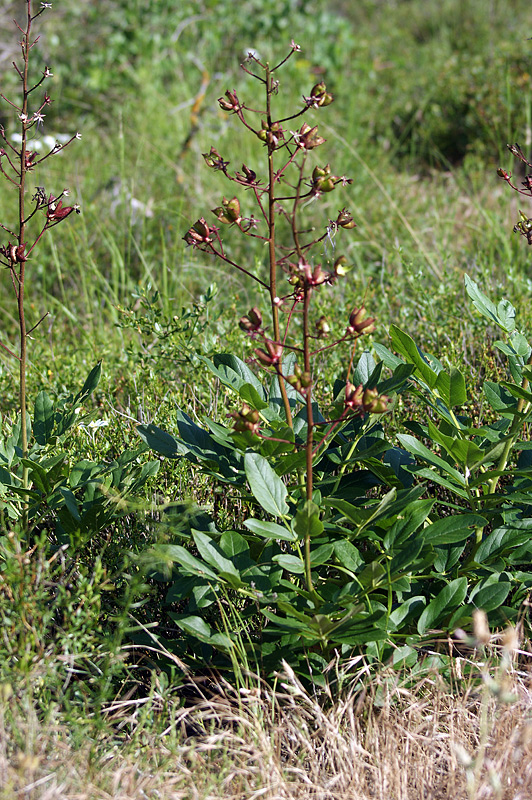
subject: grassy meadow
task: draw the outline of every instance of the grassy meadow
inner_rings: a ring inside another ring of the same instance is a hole
[[[530,158],[532,130],[532,14],[528,0],[338,0],[220,1],[62,0],[34,21],[40,38],[31,55],[36,76],[50,68],[44,121],[31,129],[30,148],[41,154],[80,131],[82,137],[28,173],[28,197],[40,186],[57,195],[68,186],[68,201],[82,209],[46,232],[26,263],[27,369],[28,409],[54,407],[56,429],[32,456],[30,486],[10,478],[19,408],[19,365],[6,349],[19,350],[16,281],[2,260],[0,287],[0,799],[54,800],[258,798],[432,800],[525,800],[532,796],[529,591],[532,573],[521,532],[519,562],[502,553],[478,577],[480,587],[512,580],[511,601],[489,609],[489,631],[469,600],[467,615],[455,614],[457,638],[447,615],[414,639],[410,627],[389,642],[308,648],[308,675],[286,661],[272,671],[250,655],[256,612],[229,586],[208,602],[194,594],[194,621],[203,615],[221,638],[238,627],[238,642],[225,661],[217,661],[206,639],[190,637],[178,595],[170,603],[161,547],[186,542],[189,529],[240,531],[253,502],[249,491],[217,480],[212,465],[200,470],[191,458],[167,458],[144,445],[137,427],[153,425],[178,438],[177,408],[199,424],[210,417],[216,436],[238,405],[202,360],[226,352],[248,361],[253,349],[237,322],[266,297],[245,275],[183,241],[192,224],[234,193],[221,172],[209,170],[202,155],[213,147],[236,169],[259,162],[265,147],[216,102],[229,89],[260,106],[259,87],[239,68],[248,51],[273,64],[285,57],[292,40],[300,46],[279,74],[279,104],[286,117],[317,82],[324,81],[335,102],[313,113],[325,143],[308,158],[353,181],[304,206],[305,220],[316,231],[348,206],[357,228],[329,235],[315,253],[328,262],[344,254],[352,270],[316,299],[316,311],[337,323],[362,304],[376,323],[362,347],[390,346],[390,325],[403,330],[445,370],[460,370],[469,394],[464,410],[479,425],[509,413],[505,351],[493,346],[501,331],[479,315],[464,287],[465,274],[496,304],[504,297],[515,307],[517,327],[529,339],[532,324],[530,248],[513,226],[532,215],[530,199],[514,193],[496,169],[512,171],[519,186],[527,173],[505,146],[517,141]],[[0,2],[0,71],[3,97],[17,97],[21,82],[11,63],[21,55],[13,17],[23,24],[26,2]],[[436,417],[420,393],[399,395],[381,425],[390,443],[409,428],[430,447],[422,422]],[[266,281],[265,241],[224,232],[232,258]],[[0,173],[0,246],[5,248],[17,223],[17,187]],[[316,383],[319,400],[346,369],[345,349],[318,353]],[[519,522],[528,520],[529,461],[520,455],[500,469],[503,488],[519,475]],[[441,519],[463,510],[467,501],[444,482],[428,484]],[[523,454],[529,451],[529,395],[525,368],[519,408]],[[0,117],[7,139],[17,144],[18,113],[2,101]],[[444,579],[458,586],[477,552],[466,550],[461,565],[454,561]],[[485,381],[506,386],[499,406],[488,407],[482,392]],[[378,503],[386,490],[373,482],[358,500]],[[86,376],[100,362],[101,374],[84,394]],[[391,590],[369,609],[392,608]],[[376,543],[370,537],[361,550],[364,557]],[[68,416],[68,436],[57,427]]]

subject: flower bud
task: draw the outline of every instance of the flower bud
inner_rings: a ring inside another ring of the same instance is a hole
[[[348,210],[344,208],[340,211],[336,221],[337,226],[341,227],[345,229],[351,229],[357,227],[351,214]]]
[[[338,277],[344,277],[351,268],[348,264],[347,258],[344,256],[339,256],[336,260],[334,264],[334,274]]]
[[[329,164],[324,167],[315,167],[312,174],[312,188],[318,192],[331,192],[335,187],[336,176],[332,176]]]
[[[223,198],[222,202],[222,206],[212,209],[212,211],[218,219],[218,220],[224,224],[232,224],[240,220],[240,205],[238,199],[235,197],[230,200]]]
[[[259,423],[260,416],[258,411],[249,407],[245,402],[240,411],[228,415],[234,418],[233,428],[235,432],[244,432],[248,431],[255,435],[258,434],[260,422]]]
[[[362,408],[363,386],[361,385],[355,387],[352,383],[348,381],[345,390],[345,406],[357,412],[360,412]]]
[[[23,263],[27,261],[27,257],[25,254],[25,250],[26,246],[27,245],[23,244],[16,247],[15,254],[15,260],[19,263]]]
[[[330,105],[334,100],[334,98],[332,94],[326,92],[319,98],[318,102],[318,106],[320,107],[324,107]]]
[[[272,123],[270,127],[267,122],[263,120],[261,123],[261,128],[257,133],[258,138],[269,146],[272,147],[276,147],[280,139],[284,139],[284,133],[280,123]]]
[[[203,244],[209,243],[211,240],[210,235],[211,231],[204,218],[199,218],[187,232],[184,237],[184,239],[188,245],[197,247]]]
[[[511,178],[511,174],[509,173],[505,170],[501,168],[497,168],[497,175],[502,178],[506,180],[508,180]]]
[[[389,401],[389,397],[385,395],[379,395],[377,389],[366,389],[363,394],[362,401],[364,412],[376,414],[387,412]]]
[[[301,149],[310,150],[324,143],[326,140],[318,134],[318,130],[317,126],[311,127],[306,123],[304,123],[301,128],[298,135],[298,145]]]
[[[322,96],[326,93],[326,84],[322,81],[316,84],[315,84],[311,91],[311,97],[318,98]]]
[[[32,170],[35,165],[35,160],[38,155],[38,151],[35,151],[31,152],[26,152],[25,159],[25,166],[27,170]]]
[[[240,104],[237,97],[236,93],[228,90],[225,94],[225,97],[218,98],[218,102],[222,110],[232,113],[237,112],[240,108]]]
[[[256,172],[250,169],[244,164],[242,164],[242,169],[245,176],[247,182],[251,184],[255,183],[256,182],[257,176]]]
[[[202,155],[208,167],[215,169],[219,169],[223,163],[222,157],[212,145],[209,153],[203,153]]]
[[[304,395],[306,391],[312,384],[312,377],[310,372],[302,370],[300,366],[296,364],[294,367],[294,374],[286,377],[287,382],[299,392]]]
[[[331,169],[329,163],[324,167],[316,166],[313,171],[312,176],[312,180],[316,182],[319,178],[328,177],[331,173]]]
[[[315,325],[316,331],[318,338],[326,338],[330,331],[330,327],[327,320],[326,316],[321,316],[318,320]]]
[[[311,285],[313,286],[317,286],[322,284],[326,281],[328,277],[327,273],[322,270],[321,265],[317,264],[312,272],[312,276]]]

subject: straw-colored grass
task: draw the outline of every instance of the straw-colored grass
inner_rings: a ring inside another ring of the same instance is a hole
[[[368,682],[366,692],[349,692],[340,700],[309,695],[288,667],[274,691],[258,682],[238,691],[223,683],[194,691],[194,701],[168,695],[169,689],[152,692],[151,697],[114,703],[106,711],[108,736],[86,737],[84,744],[73,746],[73,734],[59,720],[40,723],[28,703],[15,698],[4,699],[0,720],[0,797],[4,800],[22,797],[34,800],[205,800],[212,798],[251,800],[420,800],[529,800],[532,796],[532,701],[527,672],[508,663],[491,672],[480,664],[477,668],[482,681],[460,680],[452,692],[436,672],[427,674],[410,689],[405,677],[384,671]],[[454,662],[458,674],[466,661]]]

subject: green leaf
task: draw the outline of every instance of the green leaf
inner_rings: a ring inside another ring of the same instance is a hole
[[[432,499],[413,501],[405,511],[403,516],[396,521],[383,538],[383,544],[386,550],[390,550],[402,544],[420,527],[432,510],[435,501]]]
[[[187,448],[185,447],[172,436],[159,428],[152,423],[147,425],[137,425],[137,431],[141,439],[154,451],[168,458],[177,458],[187,453]]]
[[[334,549],[335,555],[342,567],[354,573],[363,562],[363,560],[357,548],[347,539],[340,539],[334,543]]]
[[[482,541],[474,555],[474,558],[477,563],[481,564],[486,562],[510,549],[514,549],[526,543],[530,540],[530,532],[521,530],[517,528],[501,527],[494,530]]]
[[[430,366],[427,358],[417,346],[412,338],[393,324],[390,328],[390,335],[393,347],[410,363],[415,365],[419,374],[425,383],[431,388],[435,387],[437,380],[437,374]]]
[[[256,390],[263,401],[266,398],[263,386],[257,377],[249,367],[239,358],[231,354],[218,354],[214,356],[212,361],[205,356],[198,356],[208,367],[211,372],[218,377],[223,384],[238,393],[242,386],[247,383],[251,384]]]
[[[284,540],[292,542],[297,541],[297,535],[290,530],[276,523],[261,520],[253,518],[249,518],[242,523],[253,533],[268,539],[280,540]]]
[[[86,379],[81,391],[76,397],[73,404],[76,405],[91,395],[96,388],[100,380],[102,368],[102,363],[100,360],[90,372]]]
[[[223,445],[219,444],[208,431],[198,425],[185,413],[178,408],[176,411],[176,417],[180,436],[183,441],[196,456],[201,460],[215,459],[228,453],[228,449]]]
[[[511,335],[510,340],[511,344],[517,355],[524,359],[528,359],[530,354],[530,346],[528,340],[525,335],[519,332],[515,332]]]
[[[179,565],[185,573],[206,577],[216,580],[218,576],[209,566],[188,552],[185,548],[180,545],[158,545],[150,550],[150,559],[156,564],[158,560],[164,564],[170,564],[175,563]]]
[[[322,565],[329,561],[331,557],[334,550],[334,546],[331,542],[327,544],[324,544],[315,549],[311,551],[310,560],[310,564],[312,568]]]
[[[502,577],[499,574],[490,576],[481,586],[471,593],[468,601],[478,608],[482,609],[486,612],[490,612],[502,606],[508,595],[511,589],[511,582],[500,578]]]
[[[305,501],[302,508],[299,508],[292,523],[292,527],[294,531],[300,539],[304,539],[307,535],[312,537],[320,535],[323,531],[324,527],[319,517],[319,508],[313,501]]]
[[[244,460],[245,472],[253,495],[265,511],[274,516],[283,517],[288,513],[289,508],[286,502],[287,490],[281,479],[274,471],[267,460],[259,454],[251,452],[246,454]]]
[[[502,299],[497,306],[497,316],[499,321],[499,325],[510,334],[515,328],[515,321],[516,311],[512,304],[506,299]]]
[[[284,420],[284,405],[280,389],[278,375],[274,374],[271,381],[268,399],[269,407],[267,414],[268,418],[273,414],[277,416],[281,415]],[[282,371],[284,375],[292,375],[296,361],[296,354],[293,352],[287,352],[283,355],[282,364]],[[297,402],[301,400],[297,391],[289,383],[285,382],[285,388],[291,407],[294,407]]]
[[[375,588],[382,583],[382,579],[386,572],[385,567],[380,562],[374,561],[367,565],[362,572],[358,575],[358,579],[363,587],[370,590]]]
[[[221,549],[213,540],[209,535],[197,530],[192,530],[193,538],[199,553],[206,563],[218,570],[221,575],[228,580],[235,579],[239,584],[240,580],[240,575],[233,562],[226,557]]]
[[[404,645],[394,650],[392,661],[393,668],[402,669],[405,667],[410,668],[414,666],[417,662],[418,655],[417,650],[408,645]]]
[[[250,383],[245,383],[239,388],[238,392],[243,401],[247,403],[251,407],[259,411],[260,411],[268,407],[268,403],[264,401],[254,385]]]
[[[370,352],[366,350],[362,354],[355,368],[352,381],[355,386],[362,384],[365,388],[367,386],[370,377],[375,368],[376,364],[374,359]]]
[[[405,362],[394,354],[386,347],[378,343],[374,343],[373,347],[375,351],[386,367],[390,369],[395,370],[402,365],[404,365]]]
[[[400,629],[409,620],[413,617],[418,615],[422,608],[426,607],[426,598],[422,595],[418,595],[408,599],[390,613],[389,622],[390,630],[392,631]]]
[[[450,373],[443,371],[438,374],[435,388],[437,389],[445,403],[450,408],[463,405],[467,400],[467,395],[465,379],[461,372],[456,367],[451,367]]]
[[[230,557],[241,558],[247,557],[249,561],[249,546],[245,538],[236,531],[225,531],[220,538],[220,546],[226,556]]]
[[[277,563],[284,569],[291,573],[300,574],[304,573],[305,567],[301,558],[288,554],[278,554],[274,556],[272,560]]]
[[[422,548],[424,543],[421,536],[417,536],[397,553],[393,558],[390,565],[390,574],[395,577],[397,574],[406,572],[408,567],[410,567],[416,560]]]
[[[212,631],[211,627],[207,624],[203,618],[193,615],[180,615],[170,611],[169,615],[184,632],[192,635],[204,642],[210,642]]]
[[[470,514],[464,514],[460,515],[453,515],[442,518],[432,523],[422,530],[422,534],[426,543],[435,546],[446,544],[451,544],[464,541],[470,536],[472,527],[485,527],[488,523],[486,519],[480,515]]]
[[[483,385],[483,391],[487,400],[493,409],[498,412],[515,410],[517,404],[513,396],[500,384],[486,380]]]
[[[523,399],[528,402],[532,402],[532,393],[524,389],[520,386],[509,382],[501,382],[501,385],[514,397]]]
[[[480,290],[475,282],[467,275],[465,275],[465,288],[475,307],[481,314],[491,322],[494,322],[501,327],[495,304],[485,295]]]
[[[440,468],[446,475],[452,477],[460,486],[465,487],[466,483],[464,477],[455,468],[451,466],[443,459],[433,453],[413,436],[406,434],[399,434],[397,437],[405,449],[422,460]]]
[[[41,391],[37,396],[35,403],[34,413],[33,430],[34,437],[38,444],[43,446],[47,444],[52,434],[54,427],[54,405],[52,399],[45,391]]]
[[[429,629],[433,628],[436,624],[455,611],[455,609],[462,604],[466,596],[468,584],[466,576],[456,579],[447,584],[429,604],[423,612],[420,617],[417,628],[420,635],[424,635]]]
[[[379,383],[377,387],[380,394],[388,394],[394,391],[398,391],[404,387],[407,383],[409,378],[415,370],[415,366],[412,364],[407,364],[400,362],[395,368],[391,377]]]
[[[71,515],[76,521],[80,521],[80,516],[77,505],[76,500],[72,492],[69,488],[61,486],[59,487],[59,491],[64,499],[65,505]]]
[[[21,459],[21,463],[26,467],[27,467],[31,475],[35,488],[41,491],[46,495],[51,491],[51,485],[46,470],[41,463],[27,459]]]

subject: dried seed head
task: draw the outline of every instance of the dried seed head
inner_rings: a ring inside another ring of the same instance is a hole
[[[488,623],[486,612],[481,609],[475,609],[472,616],[473,620],[473,632],[477,644],[483,646],[489,643],[491,639],[491,634]]]

